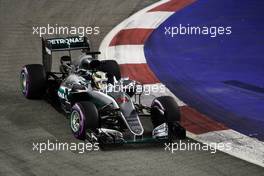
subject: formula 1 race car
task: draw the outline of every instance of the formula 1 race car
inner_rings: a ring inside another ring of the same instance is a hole
[[[29,99],[35,99],[43,97],[48,97],[54,100],[54,96],[59,103],[63,111],[70,118],[70,127],[73,133],[76,138],[102,144],[120,144],[134,142],[154,141],[171,140],[177,137],[181,139],[186,137],[186,131],[180,124],[180,115],[179,108],[174,98],[167,96],[163,96],[154,98],[152,103],[149,107],[142,104],[140,98],[143,92],[139,92],[135,91],[135,87],[144,86],[136,81],[121,77],[120,68],[115,60],[97,60],[96,57],[101,52],[91,52],[89,42],[86,37],[69,37],[65,38],[56,38],[46,39],[42,38],[42,52],[43,64],[35,64],[25,65],[22,69],[20,77],[21,81],[21,89],[24,96]],[[62,56],[60,60],[59,72],[52,72],[52,53],[58,51],[68,51],[70,55]],[[82,50],[82,55],[75,60],[71,58],[71,50]],[[151,125],[151,130],[146,130],[145,123]]]

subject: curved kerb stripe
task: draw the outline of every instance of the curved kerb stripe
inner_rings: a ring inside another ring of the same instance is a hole
[[[118,25],[105,37],[100,46],[100,50],[103,54],[98,59],[115,59],[120,64],[122,76],[131,78],[147,85],[153,85],[162,84],[149,67],[146,61],[144,51],[144,44],[155,29],[174,13],[182,9],[195,2],[194,0],[162,0],[136,13],[125,20]],[[207,144],[220,142],[225,144],[229,143],[233,149],[227,151],[224,149],[221,150],[223,151],[237,157],[259,165],[264,166],[263,160],[264,152],[264,143],[239,133],[233,130],[205,115],[188,106],[171,93],[168,88],[164,94],[158,93],[153,93],[155,96],[170,95],[174,97],[177,102],[181,107],[182,120],[182,124],[187,130],[188,137]]]

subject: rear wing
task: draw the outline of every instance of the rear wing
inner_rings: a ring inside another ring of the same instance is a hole
[[[42,43],[47,51],[47,53],[50,53],[56,51],[63,51],[76,50],[85,49],[90,50],[90,45],[88,40],[87,37],[80,37],[76,36],[74,37],[58,38],[54,38],[46,39],[42,38]]]
[[[47,72],[49,72],[51,71],[52,63],[52,52],[63,51],[69,51],[69,54],[71,50],[80,50],[84,49],[87,51],[85,52],[90,52],[90,44],[87,38],[88,37],[83,37],[73,36],[75,37],[57,38],[52,38],[46,39],[42,37],[42,59],[44,67]]]

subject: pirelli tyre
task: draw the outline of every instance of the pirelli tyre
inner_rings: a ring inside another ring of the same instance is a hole
[[[20,75],[20,81],[22,94],[27,98],[30,99],[34,99],[41,98],[45,92],[46,86],[46,73],[44,68],[43,65],[39,64],[32,64],[28,65],[25,65],[22,69]]]
[[[82,101],[84,102],[78,102],[73,105],[70,117],[70,124],[71,130],[76,138],[79,139],[84,140],[86,136],[86,132],[87,130],[94,131],[98,128],[99,128],[99,117],[98,112],[96,107],[93,103],[86,101]]]
[[[154,128],[164,123],[167,123],[168,127],[168,136],[170,140],[175,137],[180,139],[184,139],[186,136],[186,131],[180,124],[181,116],[179,107],[176,101],[172,97],[168,96],[162,96],[154,99],[151,106],[151,118]]]
[[[113,77],[114,75],[116,79],[119,80],[121,79],[121,75],[120,68],[118,64],[115,60],[103,60],[102,62],[101,60],[101,65],[99,69],[101,71],[108,73],[108,78],[110,83],[113,83]]]
[[[168,96],[162,96],[154,99],[151,106],[151,117],[154,127],[158,126],[165,122],[179,122],[180,120],[180,111],[178,105],[174,99],[172,97]]]

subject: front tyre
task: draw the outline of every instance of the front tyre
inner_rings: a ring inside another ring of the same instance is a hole
[[[154,127],[156,127],[160,125],[165,122],[179,122],[181,117],[179,107],[176,101],[172,97],[168,96],[162,96],[154,99],[151,106],[151,117]]]
[[[155,128],[164,123],[168,124],[168,139],[171,140],[174,138],[182,139],[186,138],[186,131],[180,124],[181,116],[179,107],[176,101],[172,97],[168,96],[160,96],[162,97],[155,98],[152,103],[151,108],[151,117],[154,128]]]
[[[27,98],[29,99],[33,99],[40,98],[45,93],[46,83],[46,73],[44,68],[43,65],[39,64],[32,64],[28,65],[25,65],[22,69],[20,75],[20,81],[22,94]]]
[[[81,102],[78,102],[73,105],[70,117],[70,126],[73,133],[76,138],[78,139],[85,140],[86,130],[95,131],[98,127],[99,129],[99,119],[98,112],[95,105],[93,103],[85,101]]]

